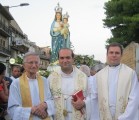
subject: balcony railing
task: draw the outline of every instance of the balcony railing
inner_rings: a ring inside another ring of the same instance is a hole
[[[8,49],[0,45],[0,54],[2,54],[6,56],[10,56],[11,54],[11,53],[10,49]]]
[[[13,49],[19,51],[23,53],[25,53],[29,50],[30,46],[29,41],[25,39],[19,38],[14,38],[13,40],[12,38],[11,47]]]
[[[29,48],[30,46],[30,42],[28,40],[20,38],[16,38],[12,39],[11,47],[12,46],[24,46]]]
[[[0,33],[5,36],[8,37],[10,37],[11,33],[11,31],[8,26],[4,25],[0,20]]]

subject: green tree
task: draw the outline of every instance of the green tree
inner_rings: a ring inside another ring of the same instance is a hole
[[[104,26],[110,29],[112,33],[112,37],[107,40],[106,43],[108,44],[113,42],[117,42],[122,44],[125,47],[131,42],[133,41],[139,43],[139,0],[111,0],[107,2],[106,2],[104,6],[106,17],[103,21],[104,21]]]
[[[82,55],[75,55],[74,61],[76,66],[84,64],[90,67],[90,66],[94,65],[94,56]]]
[[[23,59],[21,57],[17,56],[15,59],[15,63],[19,64],[23,64]]]

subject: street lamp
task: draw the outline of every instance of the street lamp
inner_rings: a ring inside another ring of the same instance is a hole
[[[30,4],[28,3],[21,3],[21,4],[13,6],[8,6],[8,8],[17,7],[22,6],[20,7],[24,6],[28,6]]]

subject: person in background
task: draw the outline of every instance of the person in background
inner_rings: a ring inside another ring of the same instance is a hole
[[[19,77],[21,73],[20,72],[20,66],[13,66],[12,69],[12,76],[10,77],[13,81],[14,80]]]
[[[87,82],[87,76],[80,70],[74,66],[73,67],[74,59],[74,54],[72,50],[68,48],[63,48],[59,50],[58,54],[58,58],[60,67],[58,70],[51,73],[48,78],[50,83],[50,88],[52,92],[52,94],[54,98],[56,109],[56,114],[54,117],[55,120],[85,120],[86,118],[85,114],[81,112],[81,109],[85,108],[85,103],[79,98],[77,98],[77,101],[73,101],[72,95],[80,90],[82,90],[85,96],[86,96]],[[88,112],[86,111],[85,111],[86,113]]]
[[[93,76],[96,74],[95,67],[96,66],[92,66],[90,69],[90,75]]]
[[[25,70],[23,66],[21,66],[20,71],[20,77],[25,71]]]
[[[96,101],[91,101],[92,93],[92,87],[94,87],[93,81],[94,83],[94,77],[96,73],[100,71],[100,70],[104,68],[104,64],[100,63],[102,64],[97,64],[91,67],[90,70],[90,77],[88,79],[87,94],[88,92],[87,96],[88,95],[86,99],[86,100],[90,101],[91,106],[90,104],[91,107],[87,108],[91,110],[89,111],[92,111],[90,114],[90,118],[92,118],[89,120],[99,120],[99,115],[98,106],[98,102]],[[91,115],[92,112],[96,114],[93,114],[93,117],[92,114]]]
[[[91,89],[93,85],[94,75],[98,72],[105,67],[105,65],[101,63],[99,64],[97,64],[91,67],[90,70],[90,76],[88,80],[88,94],[91,94]]]
[[[120,63],[123,51],[122,46],[118,43],[111,43],[111,44],[107,46],[107,66],[97,73],[95,74],[92,86],[91,93],[92,105],[91,120],[138,120],[139,114],[138,105],[139,107],[139,97],[138,93],[139,89],[139,84],[136,73],[135,71],[124,64]]]
[[[2,63],[0,63],[0,103],[4,103],[8,101],[8,98],[9,94],[7,86],[9,83],[8,82],[4,80],[5,76],[6,66]]]
[[[37,120],[42,120],[40,119],[50,120],[52,119],[52,115],[54,115],[55,111],[54,104],[49,87],[48,80],[44,77],[41,76],[37,73],[39,69],[40,64],[40,60],[39,55],[33,52],[28,52],[24,55],[23,62],[23,66],[25,70],[25,72],[18,78],[13,81],[10,87],[10,93],[8,103],[8,112],[12,119],[13,120],[30,120],[28,119]]]
[[[5,80],[5,76],[6,66],[2,63],[0,63],[0,108],[2,111],[1,110],[2,113],[0,117],[1,120],[5,120],[5,116],[7,112],[6,113],[7,108],[7,104],[9,95],[9,91],[7,86],[9,85],[9,82]]]
[[[81,65],[79,69],[86,74],[87,77],[90,77],[90,68],[86,65]]]
[[[93,76],[98,72],[105,67],[104,64],[97,64],[95,65],[90,68],[90,72],[91,76]]]
[[[10,89],[10,85],[11,85],[13,80],[9,77],[5,76],[4,79],[7,83],[7,85],[8,91]]]

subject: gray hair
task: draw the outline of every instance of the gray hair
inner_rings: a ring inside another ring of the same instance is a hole
[[[88,78],[90,75],[90,68],[86,65],[81,65],[79,69],[87,75]]]
[[[106,66],[103,64],[97,64],[93,66],[92,65],[91,70],[95,70],[93,71],[97,72],[104,68]]]
[[[38,56],[39,60],[40,63],[40,58],[38,54],[34,52],[30,51],[26,53],[25,54],[23,58],[23,63],[27,62],[26,61],[26,59],[27,57],[32,55],[33,56]]]

